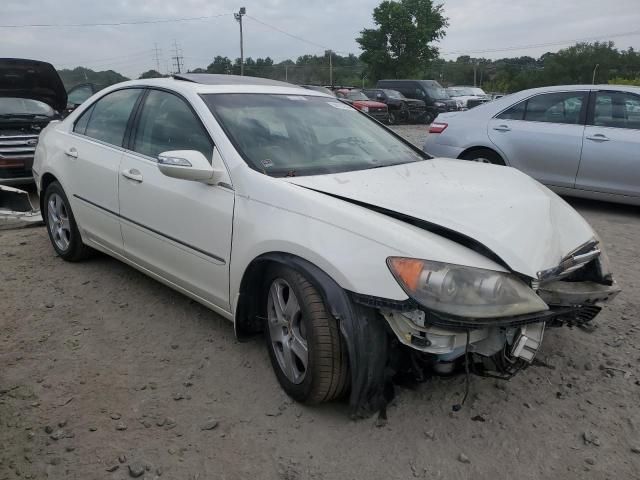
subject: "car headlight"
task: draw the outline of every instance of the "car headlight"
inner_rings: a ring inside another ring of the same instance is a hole
[[[441,102],[434,102],[434,105],[437,107],[444,107],[445,105],[445,103]]]
[[[387,263],[393,275],[408,295],[414,300],[428,309],[461,317],[476,318],[489,318],[513,316],[547,310],[548,306],[529,286],[512,274],[489,270],[452,264],[402,257],[388,257]]]
[[[464,102],[460,100],[457,100],[456,103],[458,108],[464,108],[465,106]]]
[[[369,107],[367,106],[363,106],[362,109],[363,112],[368,113],[369,111]]]

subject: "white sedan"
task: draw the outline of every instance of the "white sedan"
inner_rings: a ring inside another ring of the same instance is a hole
[[[187,75],[166,79],[131,81],[109,87],[90,98],[62,122],[53,123],[41,133],[33,169],[52,246],[65,261],[85,259],[94,249],[107,253],[192,298],[233,322],[239,338],[264,333],[276,377],[289,395],[309,404],[331,400],[349,392],[354,414],[366,414],[384,406],[390,374],[409,364],[447,373],[463,366],[482,374],[510,376],[533,360],[546,326],[589,322],[618,291],[595,232],[571,207],[546,188],[517,170],[429,157],[373,119],[328,95],[274,81],[221,75]]]
[[[431,155],[505,165],[519,169],[561,194],[640,205],[640,87],[605,85],[572,85],[536,88],[519,92],[477,107],[467,112],[440,114],[430,127],[423,149]]]

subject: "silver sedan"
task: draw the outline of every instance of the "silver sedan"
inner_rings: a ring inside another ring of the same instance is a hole
[[[561,194],[640,205],[640,88],[609,85],[577,85],[548,87],[527,90],[506,96],[468,111],[440,114],[431,125],[423,149],[433,156],[456,158],[510,166],[523,171]]]

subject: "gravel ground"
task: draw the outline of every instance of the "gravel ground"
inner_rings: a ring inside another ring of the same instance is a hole
[[[508,382],[472,377],[470,401],[456,414],[450,408],[461,399],[465,378],[432,378],[414,389],[400,389],[385,425],[376,425],[376,419],[349,421],[344,401],[310,408],[292,402],[278,386],[262,341],[238,344],[231,324],[183,296],[104,255],[75,265],[56,258],[43,227],[0,232],[0,480],[25,478],[90,479],[158,478],[183,479],[441,479],[640,478],[640,264],[639,260],[640,216],[638,209],[602,203],[570,200],[602,236],[623,291],[597,319],[592,332],[569,328],[548,330],[539,358],[547,365],[531,367]],[[424,125],[397,129],[419,144],[425,131]]]

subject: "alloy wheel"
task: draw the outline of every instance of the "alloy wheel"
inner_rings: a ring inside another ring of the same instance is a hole
[[[270,287],[267,302],[267,317],[271,343],[278,363],[282,371],[291,383],[298,384],[303,382],[306,376],[308,361],[308,351],[306,325],[303,320],[300,304],[293,290],[287,281],[281,278],[275,278]]]
[[[49,196],[47,212],[48,214],[48,227],[51,233],[51,235],[56,245],[60,250],[65,251],[68,249],[71,241],[71,229],[69,217],[66,205],[60,195],[54,193]]]

